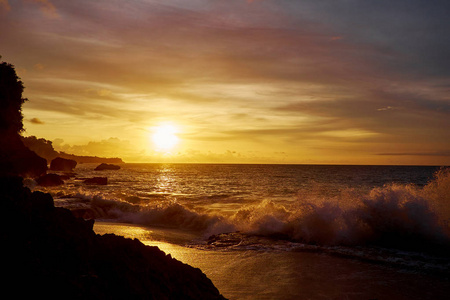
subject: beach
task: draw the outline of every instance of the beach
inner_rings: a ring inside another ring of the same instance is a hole
[[[450,76],[449,1],[268,1],[254,0],[216,1],[144,0],[124,1],[0,0],[0,173],[1,233],[6,275],[4,295],[13,290],[15,298],[204,300],[367,299],[448,299],[450,294]]]
[[[152,240],[152,236],[167,236],[167,230],[152,229],[115,223],[97,222],[93,228],[97,234],[114,233],[128,237],[140,239],[144,244],[158,247],[166,253],[179,260],[194,267],[201,269],[227,299],[365,299],[446,299],[450,290],[450,279],[436,275],[423,274],[414,269],[400,268],[355,259],[308,251],[303,252],[246,250],[236,251],[207,251],[156,240]]]
[[[95,220],[94,231],[100,235],[111,233],[138,240],[147,245],[156,246],[178,260],[203,271],[224,296],[229,299],[444,299],[449,290],[450,265],[448,232],[444,221],[448,214],[448,170],[437,167],[373,166],[243,165],[163,164],[121,164],[121,169],[97,171],[93,164],[83,164],[74,169],[76,175],[66,180],[64,185],[44,188],[35,185],[33,189],[38,189],[51,193],[55,199],[55,205],[70,209],[76,216]],[[85,184],[86,178],[106,176],[108,184]]]

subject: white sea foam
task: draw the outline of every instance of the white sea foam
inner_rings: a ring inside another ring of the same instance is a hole
[[[248,234],[316,245],[378,245],[390,247],[420,248],[425,243],[448,245],[450,240],[449,219],[450,171],[444,169],[436,173],[435,178],[423,187],[401,184],[390,184],[372,189],[369,193],[363,193],[348,189],[343,189],[339,195],[332,197],[318,196],[313,189],[299,192],[298,199],[283,205],[272,200],[266,200],[248,205],[244,205],[231,214],[223,214],[200,207],[190,207],[188,202],[182,203],[176,200],[164,201],[155,197],[149,203],[135,196],[107,194],[97,191],[90,191],[79,188],[76,192],[65,196],[70,197],[73,209],[78,211],[81,216],[99,219],[106,219],[148,226],[162,226],[198,232],[201,236],[237,231]],[[59,202],[65,199],[61,196]]]
[[[232,223],[240,230],[249,233],[267,236],[275,236],[301,242],[323,245],[361,245],[372,244],[392,246],[420,246],[420,243],[428,242],[449,244],[450,238],[449,232],[450,180],[450,172],[445,169],[436,174],[435,179],[423,188],[411,185],[390,184],[379,188],[375,188],[365,195],[344,191],[341,196],[329,199],[310,197],[300,197],[296,203],[288,207],[269,201],[264,201],[258,204],[244,207],[234,214],[231,218]]]

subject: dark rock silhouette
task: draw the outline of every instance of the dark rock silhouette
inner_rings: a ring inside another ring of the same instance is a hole
[[[46,159],[49,164],[53,159],[61,155],[53,148],[53,143],[50,141],[42,138],[38,138],[34,136],[29,136],[27,137],[21,137],[21,139],[25,146],[27,147],[41,157]]]
[[[208,278],[199,270],[179,262],[155,247],[147,247],[137,240],[132,240],[113,235],[98,236],[93,230],[94,222],[75,217],[69,209],[55,207],[50,193],[34,192],[23,186],[23,178],[17,175],[37,177],[47,172],[47,161],[24,146],[19,134],[23,130],[21,106],[26,99],[22,98],[23,86],[16,74],[13,66],[3,62],[0,66],[0,202],[3,214],[0,220],[0,233],[2,261],[2,284],[3,292],[15,298],[76,299],[224,299]]]
[[[92,229],[94,222],[75,217],[68,209],[55,207],[51,195],[40,192],[33,192],[22,186],[22,179],[18,177],[0,177],[0,197],[3,209],[8,212],[0,220],[0,228],[9,228],[0,232],[4,262],[2,266],[2,272],[7,275],[2,278],[2,284],[10,290],[18,298],[28,293],[34,297],[44,296],[48,299],[53,297],[77,299],[224,299],[212,283],[200,270],[179,262],[155,247],[146,246],[136,239],[133,240],[114,235],[96,235]]]
[[[50,168],[50,170],[58,171],[71,172],[72,172],[75,167],[76,167],[77,163],[75,160],[60,158],[62,157],[57,157],[51,161]]]
[[[24,177],[30,177],[34,178],[46,173],[47,169],[47,161],[37,155],[37,154],[25,147],[18,136],[0,133],[0,174],[7,175],[20,175]]]
[[[103,185],[107,185],[107,177],[92,177],[94,178],[89,178],[85,180],[84,181],[85,184],[90,184]]]
[[[21,106],[27,99],[23,98],[22,95],[24,88],[22,83],[16,73],[14,67],[10,64],[3,62],[0,65],[0,159],[0,174],[7,175],[11,175],[18,174],[27,177],[36,177],[45,173],[47,169],[47,162],[32,151],[25,147],[20,138],[20,134],[23,130],[22,119],[23,121]]]
[[[61,176],[57,174],[45,174],[36,179],[37,184],[41,186],[47,186],[45,187],[52,186],[57,186],[65,184]]]
[[[110,164],[104,163],[103,163],[99,165],[93,170],[119,170],[121,167],[117,165]]]

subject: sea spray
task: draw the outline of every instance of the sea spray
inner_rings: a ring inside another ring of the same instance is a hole
[[[450,174],[450,168],[442,168],[434,174],[434,178],[421,190],[422,197],[428,200],[430,205],[433,210],[437,215],[439,219],[439,222],[444,230],[445,230],[447,235],[450,236]]]
[[[228,231],[235,230],[234,226],[228,223],[224,217],[218,215],[198,212],[188,208],[175,201],[172,201],[168,203],[160,203],[156,205],[149,205],[144,207],[137,213],[125,215],[120,218],[124,221],[150,226],[158,226],[169,227],[193,231],[203,232],[204,235],[208,235],[223,232],[223,230]]]
[[[345,217],[348,234],[351,238],[350,241],[359,244],[373,244],[385,246],[389,246],[415,248],[429,242],[436,243],[447,241],[449,237],[444,235],[445,228],[439,221],[438,213],[431,208],[429,200],[423,197],[421,191],[415,187],[410,185],[404,186],[392,184],[383,188],[377,188],[371,191],[369,195],[361,200],[361,204],[353,210],[348,212]]]
[[[223,255],[233,260],[243,255],[251,261],[261,255],[268,258],[264,265],[276,260],[275,265],[296,273],[293,282],[297,282],[299,266],[306,266],[306,274],[310,268],[303,259],[296,264],[290,260],[284,263],[272,257],[301,257],[319,254],[317,258],[319,264],[331,257],[337,257],[339,264],[328,269],[362,261],[403,270],[399,275],[402,279],[405,271],[420,274],[431,273],[442,278],[450,278],[449,214],[450,176],[448,170],[430,167],[364,166],[196,165],[124,164],[121,172],[109,177],[107,186],[86,186],[80,178],[93,176],[90,165],[81,165],[77,177],[68,179],[62,187],[38,188],[53,193],[56,205],[69,208],[80,217],[96,220],[97,227],[126,228],[126,231],[105,231],[122,234],[133,228],[142,230],[138,238],[157,244],[167,242],[199,253],[201,257]],[[233,269],[232,274],[244,274]],[[341,258],[350,258],[345,263]],[[259,265],[255,272],[262,271]]]
[[[437,172],[434,180],[423,188],[412,185],[389,184],[379,188],[374,188],[366,195],[344,191],[341,196],[327,201],[322,198],[299,198],[297,202],[288,207],[266,200],[261,203],[244,207],[234,214],[230,219],[240,231],[250,234],[286,239],[310,244],[327,245],[373,245],[411,249],[433,248],[431,245],[448,248],[450,244],[450,240],[448,224],[449,184],[450,172],[446,171]]]
[[[74,209],[75,214],[82,217],[87,217],[95,219],[112,220],[116,222],[136,224],[146,226],[155,226],[200,232],[205,236],[225,232],[237,230],[236,228],[223,217],[215,214],[203,213],[197,212],[182,205],[176,201],[164,202],[158,202],[145,205],[139,205],[127,202],[120,199],[110,199],[106,198],[100,194],[78,194],[74,195],[79,199],[90,199],[89,204],[81,208]]]
[[[289,176],[298,176],[295,182],[292,178],[287,186],[283,186],[286,180],[281,174],[283,167],[247,166],[226,166],[250,172],[242,179],[232,177],[232,173],[213,172],[214,166],[190,166],[189,168],[201,168],[201,172],[209,172],[207,186],[214,188],[214,193],[201,184],[196,176],[182,179],[186,183],[170,193],[160,191],[150,184],[155,179],[148,174],[132,177],[139,169],[122,174],[129,184],[123,185],[124,179],[117,178],[118,185],[113,179],[110,185],[101,187],[85,186],[75,179],[62,187],[49,189],[54,194],[56,203],[69,208],[82,217],[137,224],[150,227],[154,226],[167,227],[198,232],[198,236],[206,237],[210,235],[237,231],[248,236],[258,236],[313,245],[337,246],[341,245],[356,246],[372,245],[377,246],[414,248],[420,245],[447,245],[449,240],[450,174],[447,168],[439,170],[429,182],[418,180],[418,185],[406,184],[404,175],[395,175],[396,169],[409,176],[406,171],[422,172],[422,168],[368,167],[326,167],[336,172],[334,176],[317,166],[294,166],[285,167],[291,172]],[[260,175],[260,168],[278,172],[272,177],[268,174],[264,185],[259,184],[250,184],[252,171]],[[360,188],[361,180],[351,185],[342,174],[365,174],[362,180],[367,183]],[[389,183],[379,174],[384,170],[391,170],[387,177],[402,183]],[[302,169],[311,176],[317,172],[315,179],[303,181]],[[221,176],[227,177],[227,184],[223,185]],[[372,186],[376,182],[384,182],[384,185]],[[423,174],[418,172],[416,178],[424,178]],[[369,177],[371,169],[376,179]],[[240,193],[229,193],[230,188]],[[291,191],[297,189],[297,196]],[[247,183],[240,186],[243,179]],[[327,181],[332,186],[327,188]],[[268,180],[273,177],[274,183]]]
[[[300,208],[297,203],[294,210],[267,200],[259,204],[246,207],[238,211],[238,212],[230,218],[239,230],[250,234],[266,236],[277,238],[316,244],[334,244],[339,232],[339,220],[341,216],[341,210],[337,205],[330,203],[324,203],[319,205],[304,202]]]

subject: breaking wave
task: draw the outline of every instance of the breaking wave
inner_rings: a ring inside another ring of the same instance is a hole
[[[343,191],[340,196],[330,199],[310,197],[306,194],[300,195],[298,200],[289,207],[277,204],[271,201],[264,201],[257,205],[248,206],[239,210],[231,219],[242,232],[317,245],[373,245],[412,249],[430,248],[430,244],[444,246],[448,251],[450,243],[450,169],[443,169],[436,173],[434,179],[423,188],[412,185],[389,184],[379,188],[374,188],[367,194],[360,194],[351,190]]]
[[[333,197],[320,196],[307,190],[299,192],[298,198],[287,204],[280,204],[268,199],[256,204],[243,206],[232,214],[216,214],[206,209],[192,208],[176,201],[142,201],[137,197],[129,197],[120,200],[106,197],[99,193],[81,192],[59,198],[60,205],[68,207],[78,216],[93,219],[111,219],[115,221],[150,226],[160,226],[195,231],[204,237],[232,232],[239,232],[248,236],[256,236],[279,240],[322,246],[379,246],[399,249],[418,250],[449,251],[450,247],[450,169],[441,169],[428,184],[422,187],[394,183],[372,189],[368,194],[349,189],[342,191],[340,195]]]
[[[131,223],[146,226],[155,226],[180,229],[199,232],[208,235],[235,230],[235,227],[227,222],[223,216],[206,213],[201,213],[182,205],[176,201],[162,202],[157,202],[145,205],[134,203],[141,201],[136,201],[135,197],[128,198],[124,201],[116,199],[109,199],[100,193],[95,193],[82,192],[59,198],[60,205],[69,208],[76,216],[88,219],[112,220],[116,222]],[[66,199],[64,204],[62,199]]]

